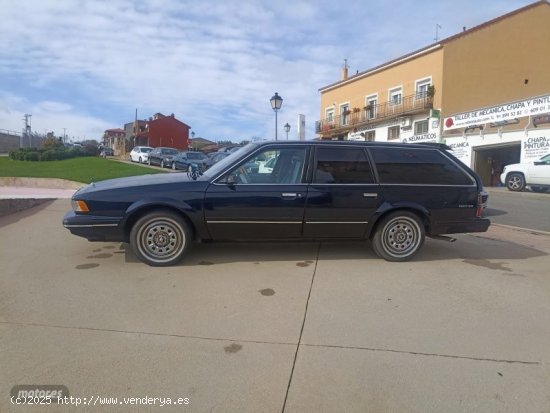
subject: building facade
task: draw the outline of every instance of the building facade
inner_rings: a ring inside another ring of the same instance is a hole
[[[143,121],[144,125],[138,122],[137,127],[137,132],[135,135],[135,145],[157,147],[172,147],[184,151],[188,149],[189,143],[189,136],[190,126],[176,119],[174,115],[166,116],[159,112],[147,121]]]
[[[550,3],[546,0],[536,2],[512,12],[374,68],[349,76],[347,65],[342,68],[342,80],[321,88],[321,114],[315,128],[321,139],[394,141],[405,142],[445,142],[464,163],[474,168],[487,186],[498,184],[498,175],[505,164],[532,160],[550,152],[550,102],[550,53]]]
[[[103,138],[103,142],[106,147],[112,148],[115,156],[123,156],[126,152],[126,146],[125,133],[123,129],[117,128],[109,129],[104,131]]]

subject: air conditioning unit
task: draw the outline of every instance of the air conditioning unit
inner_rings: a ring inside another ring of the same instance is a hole
[[[411,124],[411,119],[410,117],[406,117],[401,119],[401,128],[407,129],[405,128],[410,128],[412,123]]]

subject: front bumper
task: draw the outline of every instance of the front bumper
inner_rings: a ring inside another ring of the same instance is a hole
[[[69,230],[73,234],[87,239],[90,241],[118,241],[122,242],[126,240],[124,229],[121,225],[122,218],[118,217],[111,217],[77,214],[73,211],[68,211],[63,218],[63,226]]]

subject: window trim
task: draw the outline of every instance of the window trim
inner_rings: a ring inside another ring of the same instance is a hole
[[[432,77],[431,75],[420,79],[415,80],[415,88],[414,95],[415,99],[422,99],[427,98],[427,92],[426,90],[426,95],[420,95],[418,90],[419,86],[426,84],[428,85],[428,87],[432,85]]]
[[[413,128],[414,132],[414,136],[421,135],[429,133],[429,119],[424,119],[420,120],[414,121]],[[418,133],[416,129],[418,123],[419,124],[422,123],[426,123],[426,130],[427,131]]]
[[[397,85],[399,86],[392,87],[388,89],[388,104],[390,107],[394,106],[398,106],[402,104],[403,102],[403,85]],[[392,93],[399,91],[400,96],[399,101],[399,102],[394,103],[392,99]]]
[[[371,101],[375,101],[376,102],[374,106],[373,115],[371,116],[368,115],[368,111],[366,111],[365,115],[367,120],[375,119],[377,115],[378,96],[378,92],[373,94],[367,95],[365,98],[365,107],[368,107]]]
[[[396,126],[392,126],[388,127],[387,137],[387,141],[390,142],[392,142],[400,138],[401,136],[400,131],[401,133],[401,127],[398,125],[394,125]],[[397,128],[398,132],[399,132],[397,136],[397,137],[390,138],[390,130],[395,129]]]
[[[349,117],[351,113],[347,115],[344,115],[343,107],[347,106],[349,112],[350,110],[351,112],[351,106],[349,101],[339,104],[339,112],[340,120],[339,124],[342,126],[345,126],[349,124]]]
[[[330,122],[330,124],[333,124],[335,120],[335,108],[333,104],[332,106],[325,107],[325,120],[326,122]],[[329,121],[328,116],[329,112],[332,113],[332,116],[330,120]]]

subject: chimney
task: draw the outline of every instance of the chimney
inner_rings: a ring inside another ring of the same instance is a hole
[[[343,81],[348,79],[348,68],[347,59],[344,59],[344,64],[342,68],[342,79]]]

